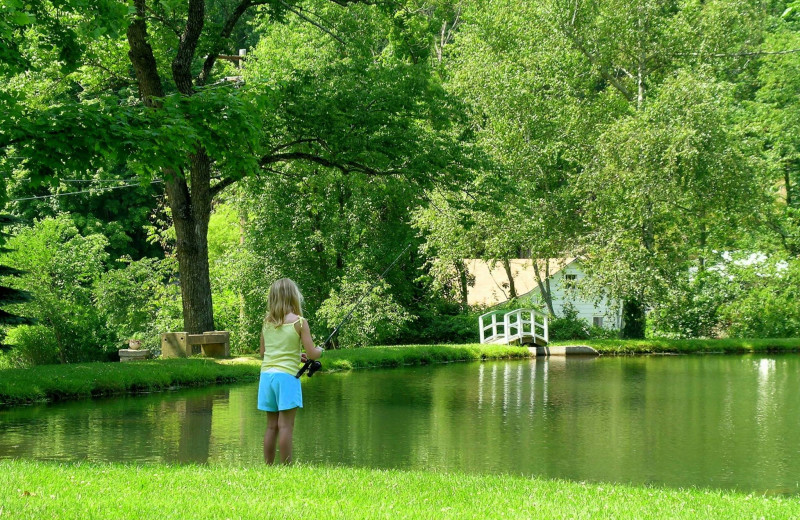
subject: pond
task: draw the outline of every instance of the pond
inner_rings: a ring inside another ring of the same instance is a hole
[[[295,459],[302,462],[405,469],[434,469],[481,473],[507,473],[584,481],[707,487],[781,494],[800,494],[800,356],[732,356],[710,355],[548,359],[458,364],[320,374],[304,381],[305,409],[299,413],[295,433]],[[265,415],[256,410],[256,383],[0,410],[0,457],[68,461],[85,460],[260,465]]]

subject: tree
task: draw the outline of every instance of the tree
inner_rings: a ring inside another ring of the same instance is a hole
[[[800,257],[800,170],[800,133],[797,122],[800,117],[800,105],[796,102],[800,91],[800,52],[782,52],[800,49],[800,4],[791,1],[775,23],[775,29],[764,41],[763,48],[766,53],[761,59],[762,64],[758,71],[759,89],[756,93],[753,114],[752,133],[764,140],[764,154],[767,166],[772,178],[771,187],[777,187],[776,202],[766,214],[764,220],[773,237],[777,238],[779,247],[791,256]]]
[[[99,2],[85,11],[68,3],[58,5],[79,47],[79,59],[68,67],[36,37],[45,29],[32,22],[22,53],[32,60],[51,59],[68,70],[44,66],[29,79],[14,77],[2,100],[10,108],[0,120],[0,146],[16,170],[26,170],[34,182],[55,182],[62,173],[108,170],[123,157],[129,170],[145,180],[163,176],[175,231],[185,328],[190,333],[214,329],[208,259],[207,231],[213,200],[227,187],[243,177],[260,172],[282,174],[286,164],[301,162],[325,169],[369,175],[407,175],[422,182],[459,169],[457,139],[442,116],[448,105],[429,102],[442,98],[420,46],[410,45],[420,35],[413,23],[414,15],[401,4],[392,8],[356,1],[276,2],[264,0],[190,0],[186,4],[161,1],[133,0],[129,12],[116,2]],[[247,15],[260,30],[282,32],[281,22],[293,15],[323,30],[312,37],[325,56],[339,56],[315,70],[292,71],[293,63],[259,60],[267,69],[244,74],[245,83],[222,81],[226,71],[215,67],[223,53],[233,53],[230,37]],[[33,80],[55,85],[59,95],[55,102],[44,105],[24,88]],[[385,27],[384,38],[366,44],[358,38],[361,19],[369,20],[369,27]],[[43,2],[42,11],[56,11],[55,2]],[[321,19],[334,20],[340,27],[328,27]],[[358,45],[349,46],[351,35]]]
[[[29,302],[31,298],[30,292],[10,287],[4,283],[0,283],[0,307],[4,307]],[[0,308],[0,327],[11,327],[19,325],[30,325],[35,323],[35,320],[15,314]],[[4,277],[17,278],[25,273],[24,272],[5,265],[0,265],[0,277]],[[0,215],[0,228],[7,226],[16,220],[7,215]],[[0,233],[0,253],[6,253],[10,251],[2,246],[7,242],[6,233]],[[0,351],[8,349],[8,346],[0,343]]]
[[[110,347],[105,326],[101,322],[93,301],[93,287],[103,272],[108,255],[105,251],[108,242],[103,235],[81,236],[69,218],[63,215],[56,218],[49,218],[39,221],[32,227],[21,230],[8,242],[9,250],[5,255],[3,261],[12,267],[26,273],[18,277],[16,284],[33,295],[33,301],[20,304],[23,311],[39,323],[35,328],[47,330],[42,345],[34,345],[38,352],[36,359],[29,359],[34,363],[58,362],[63,363],[96,360],[103,357],[103,349]],[[53,346],[49,350],[43,346]]]
[[[741,136],[735,130],[735,115],[729,87],[705,76],[681,72],[664,83],[645,108],[609,126],[598,143],[596,160],[585,176],[584,188],[592,202],[587,208],[587,218],[594,223],[586,242],[590,282],[595,290],[625,302],[628,316],[642,316],[646,307],[663,298],[672,284],[688,276],[693,262],[698,271],[704,270],[708,259],[727,249],[762,201],[756,175]],[[623,332],[634,337],[644,334],[644,320],[634,319]]]

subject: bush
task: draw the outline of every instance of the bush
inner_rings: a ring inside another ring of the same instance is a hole
[[[760,262],[752,262],[747,265],[731,265],[727,271],[732,286],[731,298],[719,307],[720,327],[731,337],[775,338],[800,336],[800,259],[765,259]]]
[[[563,309],[564,316],[560,318],[552,318],[549,320],[548,329],[550,341],[569,340],[581,340],[590,338],[590,329],[588,323],[584,320],[578,317],[578,312],[572,305],[566,304]]]
[[[479,339],[478,320],[480,313],[476,311],[470,311],[464,312],[459,305],[441,304],[420,309],[416,318],[407,324],[397,338],[397,344],[452,344],[477,343]]]
[[[13,347],[11,351],[7,356],[10,366],[21,367],[59,363],[59,350],[57,341],[50,328],[39,325],[34,326],[21,326],[13,329],[9,332],[7,340]]]
[[[126,347],[128,339],[140,339],[143,347],[156,352],[160,352],[160,333],[182,329],[181,317],[182,313],[179,288],[170,282],[176,276],[176,267],[174,259],[145,258],[137,261],[122,260],[128,264],[123,268],[109,271],[102,275],[94,290],[94,297],[99,313],[110,329],[110,333],[116,348]]]
[[[92,301],[92,288],[105,269],[107,239],[101,235],[82,236],[68,217],[62,215],[55,218],[46,218],[25,229],[8,241],[9,252],[2,261],[10,266],[21,270],[26,273],[13,281],[15,287],[32,293],[33,301],[18,304],[24,314],[37,320],[40,326],[23,329],[15,336],[9,337],[9,342],[16,341],[21,352],[18,359],[39,360],[52,359],[48,352],[53,340],[56,346],[57,360],[64,363],[107,359],[109,353],[114,350],[112,335],[99,315]],[[41,346],[34,345],[33,341],[44,341]]]
[[[381,344],[391,338],[396,338],[403,325],[413,318],[396,302],[388,291],[388,285],[383,281],[373,288],[369,281],[352,278],[345,278],[339,291],[334,290],[317,311],[316,316],[331,329],[340,324],[358,301],[358,306],[347,323],[343,325],[334,341],[338,345],[346,347],[356,347]]]

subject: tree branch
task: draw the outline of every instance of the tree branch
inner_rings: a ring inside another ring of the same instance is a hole
[[[239,179],[229,177],[219,181],[219,182],[210,188],[210,196],[212,200],[221,192],[226,188],[231,185],[235,183]]]
[[[153,107],[158,105],[158,101],[154,101],[153,98],[160,98],[164,96],[163,86],[158,71],[152,48],[148,42],[147,27],[145,19],[146,4],[144,0],[134,0],[134,5],[136,9],[136,14],[127,30],[127,37],[129,44],[129,50],[128,55],[134,69],[139,89],[139,94],[146,106]]]
[[[343,46],[345,45],[345,42],[331,31],[322,25],[309,18],[302,13],[302,8],[299,8],[296,10],[290,5],[283,0],[278,1],[288,10],[293,13],[300,18],[316,27],[327,34],[333,38]]]
[[[178,50],[172,64],[173,78],[176,84],[178,91],[185,95],[191,95],[193,92],[193,87],[191,73],[191,65],[198,42],[204,26],[205,6],[204,0],[189,0],[189,5],[187,17],[186,26],[180,40]]]
[[[263,168],[271,164],[287,162],[298,160],[308,161],[323,166],[337,169],[344,173],[360,173],[377,176],[386,176],[399,174],[400,170],[394,170],[380,171],[362,164],[351,161],[341,162],[336,162],[320,156],[304,152],[286,152],[288,153],[273,154],[262,157],[258,164]]]
[[[197,85],[204,85],[210,76],[213,67],[222,49],[222,42],[232,34],[233,30],[243,14],[251,7],[268,3],[266,0],[242,0],[235,8],[229,17],[224,23],[217,42],[214,47],[214,50],[205,59],[202,70],[197,79]]]

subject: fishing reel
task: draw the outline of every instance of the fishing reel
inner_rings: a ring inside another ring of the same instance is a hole
[[[299,379],[303,374],[307,372],[307,376],[310,377],[317,371],[321,369],[322,365],[320,361],[316,360],[307,360],[300,369],[297,373],[295,377]]]

